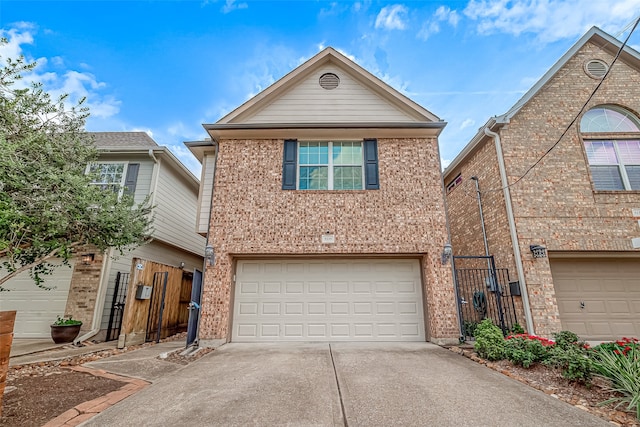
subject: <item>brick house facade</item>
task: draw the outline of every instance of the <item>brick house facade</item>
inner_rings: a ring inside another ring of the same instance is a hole
[[[471,177],[475,175],[480,186],[488,245],[499,266],[508,268],[523,289],[521,318],[525,318],[528,330],[546,336],[562,329],[572,330],[585,339],[599,340],[640,335],[640,177],[640,54],[625,46],[616,62],[609,68],[623,43],[594,27],[573,46],[510,111],[489,120],[444,172],[453,249],[456,255],[475,255],[484,253],[475,184]],[[532,244],[546,247],[547,257],[534,259],[531,249]],[[599,84],[593,97],[586,102]]]
[[[203,165],[198,228],[215,250],[215,263],[205,270],[200,338],[221,338],[233,341],[342,341],[373,340],[456,342],[459,335],[450,265],[442,265],[441,254],[448,240],[437,138],[445,123],[331,48],[327,48],[215,124],[205,126],[212,140],[186,143]]]

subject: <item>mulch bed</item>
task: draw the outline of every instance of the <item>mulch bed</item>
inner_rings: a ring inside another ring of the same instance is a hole
[[[0,420],[0,427],[21,427],[40,426],[77,405],[120,389],[126,383],[119,381],[69,369],[71,367],[134,350],[154,345],[154,343],[147,343],[122,349],[110,349],[50,362],[42,362],[10,367],[7,377],[7,389],[4,395]],[[203,348],[191,356],[180,356],[181,350],[171,353],[163,360],[173,363],[185,365],[212,351],[212,348]],[[185,339],[183,333],[162,341]]]

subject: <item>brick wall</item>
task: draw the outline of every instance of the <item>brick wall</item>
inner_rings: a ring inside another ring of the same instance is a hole
[[[463,163],[445,175],[445,185],[460,174],[462,181],[453,189],[447,192],[448,217],[454,255],[472,256],[485,254],[480,215],[475,183],[470,177],[476,176],[479,183],[489,254],[494,256],[496,268],[505,268],[509,270],[509,281],[519,280],[516,268],[506,210],[505,202],[497,160],[495,145],[492,139],[485,138]],[[515,296],[514,301],[518,323],[526,328],[525,315],[521,297]],[[485,260],[459,260],[456,266],[464,268],[488,268]]]
[[[73,316],[72,317],[83,322],[81,331],[84,332],[91,330],[92,323],[100,282],[100,278],[104,256],[97,248],[84,248],[77,251],[78,255],[71,278],[70,288],[65,311],[65,317]],[[87,265],[83,264],[80,255],[86,253],[90,253],[94,254],[94,260]]]
[[[338,254],[358,256],[401,254],[421,255],[427,318],[430,339],[457,338],[458,332],[454,294],[449,265],[441,265],[440,255],[447,238],[439,165],[437,139],[378,139],[380,190],[358,191],[285,191],[281,189],[283,140],[221,140],[218,159],[210,234],[216,253],[216,265],[206,271],[201,334],[203,338],[225,338],[229,334],[232,281],[235,258],[240,255],[325,255]],[[335,235],[335,244],[323,245],[319,237],[328,230]]]
[[[637,253],[640,257],[640,251],[632,248],[630,238],[640,236],[638,222],[632,217],[631,208],[640,208],[640,192],[597,192],[593,190],[578,119],[550,154],[522,180],[510,188],[514,215],[535,330],[538,334],[548,336],[561,329],[549,258],[534,259],[528,245],[539,244],[547,247],[552,261],[554,252],[594,252],[623,251]],[[601,59],[610,64],[613,57],[593,44],[587,43],[556,74],[500,131],[508,180],[512,184],[556,142],[566,127],[574,118],[599,82],[584,73],[584,63],[592,59]],[[616,104],[636,113],[640,112],[640,72],[619,60],[585,110],[604,104]],[[468,197],[455,193],[463,193],[457,189],[448,197],[454,243],[467,250],[478,250],[478,226],[469,219],[477,215]],[[486,152],[492,144],[488,142],[459,167],[463,174],[486,173],[487,177],[480,180],[484,188],[494,187],[496,166],[494,157]],[[505,253],[499,258],[508,263],[511,252],[511,242],[504,233],[504,226],[498,225],[498,232],[492,231],[496,226],[495,221],[486,218],[489,237],[496,233]],[[492,208],[487,201],[485,215],[490,216]],[[496,209],[496,217],[504,215],[501,207]],[[455,219],[459,211],[466,219]],[[490,249],[497,250],[490,237]],[[470,183],[465,187],[470,195]]]

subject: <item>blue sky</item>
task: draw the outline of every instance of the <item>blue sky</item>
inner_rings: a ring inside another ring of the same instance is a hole
[[[28,80],[40,81],[52,94],[69,93],[74,100],[86,95],[92,114],[86,126],[89,131],[146,131],[161,145],[167,146],[199,177],[199,164],[181,143],[206,137],[202,124],[214,122],[327,46],[334,47],[395,88],[449,123],[439,138],[443,163],[451,161],[488,118],[505,112],[594,24],[622,40],[628,35],[629,25],[640,13],[640,0],[574,0],[354,1],[341,2],[315,1],[188,0],[182,1],[64,1],[0,0],[0,34],[10,42],[0,48],[2,58],[22,55],[40,64]],[[630,37],[630,45],[640,51],[640,29]]]

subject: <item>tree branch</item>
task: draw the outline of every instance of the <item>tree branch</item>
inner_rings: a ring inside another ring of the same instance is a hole
[[[22,266],[14,271],[0,278],[0,287],[6,282],[10,280],[21,273],[30,269],[45,262],[50,259],[55,257],[62,248],[57,248],[52,251],[46,255],[35,260],[32,263]],[[75,242],[68,246],[70,247],[74,247],[79,245],[83,242]]]

